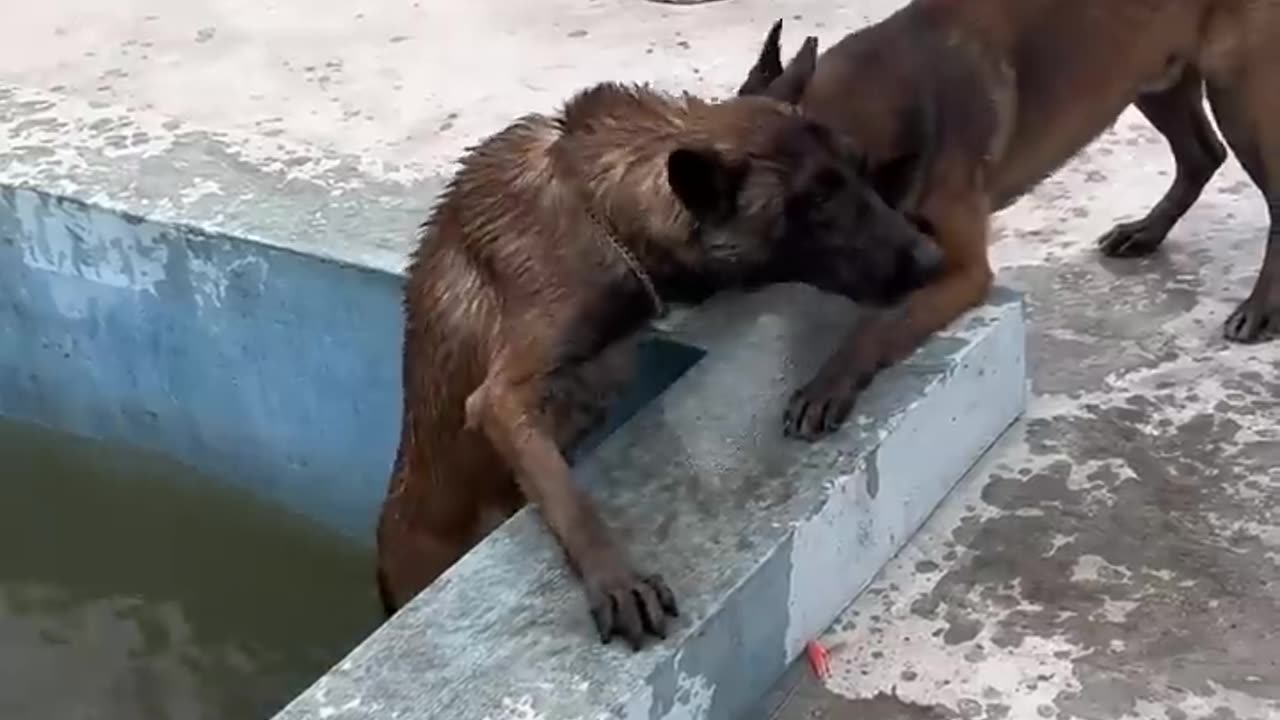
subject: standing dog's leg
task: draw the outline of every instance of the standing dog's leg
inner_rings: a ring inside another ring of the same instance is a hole
[[[1204,187],[1226,158],[1226,151],[1209,121],[1204,108],[1203,78],[1196,68],[1187,67],[1175,85],[1165,90],[1140,96],[1134,104],[1169,143],[1176,162],[1176,177],[1164,195],[1144,218],[1117,225],[1097,241],[1101,251],[1110,257],[1136,257],[1148,255],[1158,249],[1171,229],[1199,197]]]
[[[545,521],[565,549],[572,568],[582,577],[601,639],[607,642],[614,633],[622,635],[638,650],[646,632],[665,637],[666,616],[677,614],[673,595],[660,576],[637,573],[596,512],[591,502],[572,480],[569,467],[540,408],[544,400],[539,381],[499,360],[491,368],[487,379],[466,401],[467,426],[482,430],[516,474],[517,481],[528,500],[538,506]]]
[[[869,384],[878,370],[908,356],[933,333],[944,328],[963,313],[983,301],[994,279],[987,256],[989,202],[981,188],[971,186],[954,190],[936,186],[922,204],[920,215],[936,229],[936,239],[947,257],[941,277],[908,297],[901,308],[869,314],[849,332],[812,380],[794,394],[787,409],[784,423],[786,435],[813,440],[838,428],[848,416],[860,392]]]
[[[1280,113],[1280,87],[1275,76],[1261,69],[1265,67],[1280,67],[1275,58],[1277,51],[1266,48],[1253,48],[1259,55],[1270,53],[1270,57],[1248,59],[1258,62],[1258,70],[1244,77],[1232,78],[1233,82],[1211,82],[1209,88],[1210,103],[1226,140],[1248,174],[1267,199],[1270,223],[1263,263],[1249,297],[1229,316],[1224,326],[1224,335],[1228,340],[1244,343],[1260,342],[1280,335],[1280,127],[1275,122]]]

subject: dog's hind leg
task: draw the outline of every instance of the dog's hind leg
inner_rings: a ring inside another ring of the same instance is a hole
[[[432,518],[415,518],[414,520],[392,524],[385,521],[380,522],[378,537],[378,553],[376,573],[377,589],[385,613],[388,617],[409,601],[459,560],[477,541],[467,532],[457,532],[437,527]]]
[[[1162,91],[1145,94],[1136,99],[1135,105],[1168,142],[1175,158],[1176,174],[1171,186],[1144,218],[1119,224],[1098,239],[1098,246],[1104,254],[1113,257],[1137,257],[1151,254],[1159,248],[1172,228],[1199,197],[1204,187],[1226,159],[1226,150],[1209,121],[1204,108],[1203,79],[1198,70],[1188,65],[1174,85]]]
[[[381,509],[376,528],[378,592],[387,615],[392,614],[440,576],[489,533],[523,505],[523,499],[510,473],[482,438],[462,435],[432,444],[432,462],[428,464],[418,448],[427,446],[406,435],[397,454],[388,491]],[[428,466],[441,475],[426,475]]]
[[[423,368],[432,356],[421,351],[422,337],[406,336],[405,374],[404,399],[399,442],[376,526],[376,573],[378,592],[387,615],[392,614],[440,576],[495,527],[521,507],[525,502],[510,471],[487,440],[477,433],[464,431],[460,392],[442,384],[437,388],[415,380],[424,377]]]
[[[1250,295],[1229,317],[1224,324],[1224,336],[1233,342],[1254,343],[1280,336],[1280,123],[1280,80],[1266,69],[1280,67],[1280,50],[1256,48],[1254,54],[1266,57],[1248,57],[1251,72],[1232,78],[1232,82],[1210,81],[1208,94],[1216,119],[1229,145],[1248,174],[1267,200],[1269,215],[1269,228],[1263,262]]]

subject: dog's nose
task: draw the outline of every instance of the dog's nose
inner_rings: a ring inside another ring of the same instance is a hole
[[[912,253],[912,260],[918,272],[925,277],[932,278],[941,270],[944,259],[944,255],[940,247],[933,241],[929,239],[923,239],[915,244]]]

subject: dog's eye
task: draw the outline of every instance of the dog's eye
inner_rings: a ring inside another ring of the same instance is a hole
[[[814,178],[814,189],[817,194],[825,199],[827,199],[839,193],[845,186],[845,177],[838,170],[828,167],[822,169],[817,172]]]

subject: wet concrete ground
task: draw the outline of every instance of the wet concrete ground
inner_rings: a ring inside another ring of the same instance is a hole
[[[1143,214],[1172,177],[1162,139],[1131,111],[1116,128],[1023,202],[998,217],[996,254],[1001,281],[1028,292],[1032,396],[1027,415],[951,495],[924,528],[822,640],[832,651],[832,676],[824,687],[801,662],[774,692],[760,716],[788,720],[804,718],[1174,720],[1259,720],[1280,715],[1280,343],[1238,346],[1222,340],[1221,322],[1250,289],[1265,243],[1266,219],[1262,198],[1231,160],[1154,258],[1127,261],[1103,259],[1092,242],[1116,220]]]

